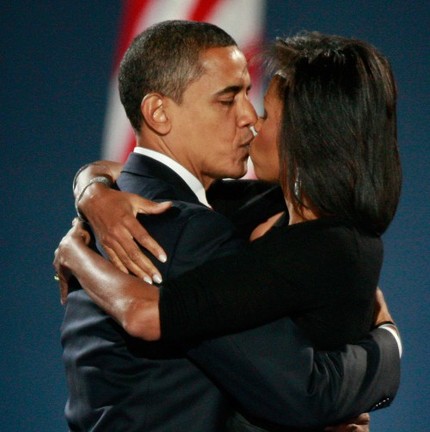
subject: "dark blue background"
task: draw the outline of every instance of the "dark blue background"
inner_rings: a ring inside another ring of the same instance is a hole
[[[107,88],[118,29],[121,5],[120,1],[22,1],[7,0],[0,5],[1,123],[1,226],[0,357],[0,430],[5,431],[31,431],[56,432],[67,429],[62,416],[66,393],[59,340],[62,312],[51,266],[54,248],[68,226],[74,213],[71,196],[71,179],[77,168],[85,162],[99,158]],[[404,184],[401,203],[397,216],[385,238],[386,252],[381,284],[402,332],[404,341],[403,377],[399,395],[391,408],[375,413],[372,418],[374,432],[395,431],[427,431],[429,427],[429,395],[430,386],[428,333],[429,327],[429,232],[430,200],[429,101],[429,49],[430,3],[426,1],[273,1],[268,1],[267,28],[269,37],[305,29],[334,33],[366,39],[378,47],[391,59],[399,86],[399,136],[404,172]]]

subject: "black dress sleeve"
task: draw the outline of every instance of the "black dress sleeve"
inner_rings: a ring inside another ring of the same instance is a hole
[[[235,181],[227,180],[217,180],[210,188],[207,192],[207,198],[214,210],[226,216],[235,226],[238,234],[243,238],[248,239],[253,229],[273,215],[286,210],[284,197],[280,186],[267,183],[255,180],[239,180]]]
[[[352,343],[367,334],[372,323],[374,293],[378,281],[382,257],[382,250],[379,239],[365,238],[365,241],[351,229],[343,227],[326,227],[323,220],[274,228],[262,238],[248,245],[242,252],[206,263],[174,280],[166,282],[160,292],[160,317],[162,337],[167,340],[178,341],[209,338],[242,331],[262,325],[287,316],[293,318],[311,340],[320,348],[328,349],[347,343]]]
[[[308,260],[298,256],[297,246],[300,246],[300,235],[287,235],[285,227],[271,229],[270,233],[249,245],[240,253],[214,260],[184,274],[177,279],[166,282],[160,292],[160,316],[163,338],[178,340],[192,338],[205,338],[240,331],[264,324],[290,314],[298,313],[304,304],[309,306],[312,295],[301,287],[299,274],[307,274],[309,269],[304,269],[308,264]],[[300,248],[302,256],[311,253]]]

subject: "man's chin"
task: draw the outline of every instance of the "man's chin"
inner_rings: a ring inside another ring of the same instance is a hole
[[[211,177],[215,179],[239,179],[246,175],[248,171],[248,166],[246,161],[240,164],[238,162],[235,166],[231,165],[228,167],[225,166],[217,172],[213,172]]]
[[[226,178],[236,179],[239,179],[247,175],[248,170],[247,165],[246,167],[240,170],[238,170],[233,173]]]

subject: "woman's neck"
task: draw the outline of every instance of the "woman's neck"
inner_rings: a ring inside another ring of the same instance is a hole
[[[286,204],[288,209],[289,215],[289,225],[292,225],[298,223],[314,220],[319,218],[320,216],[314,211],[311,208],[303,206],[300,208],[300,212],[296,210],[296,209],[290,201],[286,199]]]

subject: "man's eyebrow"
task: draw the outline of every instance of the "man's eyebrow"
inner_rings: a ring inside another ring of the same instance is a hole
[[[215,96],[222,96],[226,94],[236,94],[243,90],[244,86],[238,85],[231,85],[233,86],[229,86],[215,93]],[[245,88],[249,91],[251,89],[251,85],[250,85]]]

